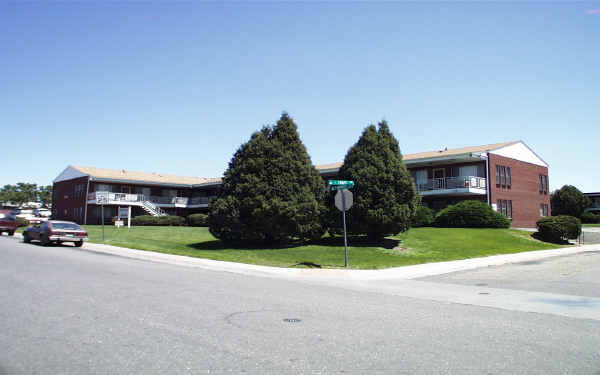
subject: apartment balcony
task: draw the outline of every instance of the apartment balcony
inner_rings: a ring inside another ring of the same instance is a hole
[[[88,204],[124,205],[143,206],[143,202],[149,202],[154,204],[155,206],[165,208],[203,208],[208,207],[209,203],[216,198],[216,196],[202,197],[179,197],[145,196],[140,194],[115,193],[102,191],[100,192],[93,192],[88,194]]]
[[[421,196],[458,196],[481,195],[485,195],[487,192],[486,178],[469,176],[460,176],[454,177],[429,179],[425,182],[420,182],[416,183],[417,189]]]
[[[207,207],[210,202],[217,198],[216,196],[202,197],[170,197],[150,196],[149,201],[155,204],[160,207],[170,207],[193,208],[198,208]]]
[[[142,205],[142,202],[146,200],[143,195],[138,194],[116,193],[101,191],[97,192],[92,192],[88,194],[88,204],[95,204],[118,205]]]

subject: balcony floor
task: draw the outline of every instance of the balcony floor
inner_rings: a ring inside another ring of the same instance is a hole
[[[467,187],[462,188],[444,189],[429,190],[419,191],[420,196],[441,196],[439,197],[446,196],[478,196],[487,194],[486,189]]]

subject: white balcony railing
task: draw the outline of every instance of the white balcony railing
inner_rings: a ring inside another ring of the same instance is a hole
[[[429,179],[425,182],[416,183],[417,189],[419,192],[440,190],[453,189],[463,189],[467,188],[480,189],[486,189],[486,179],[482,177],[464,176],[460,176],[456,177],[452,177]]]
[[[147,197],[142,194],[136,194],[116,193],[102,191],[98,192],[92,192],[88,194],[88,200],[98,204],[102,203],[107,204],[132,203],[141,205],[145,200],[156,205],[178,207],[196,206],[207,205],[212,201],[217,198],[216,196],[202,197],[173,197],[151,196]]]
[[[145,199],[144,195],[140,194],[115,193],[108,192],[93,192],[88,194],[88,200],[107,203],[112,202],[143,202]]]

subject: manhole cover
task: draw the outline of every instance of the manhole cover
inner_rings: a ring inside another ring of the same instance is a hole
[[[297,323],[301,321],[301,319],[293,318],[287,318],[283,319],[284,322],[291,323]]]
[[[486,286],[489,284],[483,283],[479,283],[475,284],[475,286]]]
[[[477,294],[482,295],[488,295],[491,293],[487,292],[480,292]]]

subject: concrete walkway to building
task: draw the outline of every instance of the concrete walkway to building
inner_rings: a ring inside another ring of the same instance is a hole
[[[565,256],[588,252],[600,251],[600,244],[576,246],[558,249],[533,251],[511,254],[507,254],[459,260],[423,264],[390,268],[377,270],[289,268],[273,267],[199,258],[126,248],[109,245],[90,243],[85,243],[81,249],[94,252],[140,260],[190,267],[255,276],[320,280],[352,280],[357,281],[380,280],[408,280],[479,268],[513,263],[530,262],[558,256]],[[21,235],[15,234],[14,239],[23,240]]]

